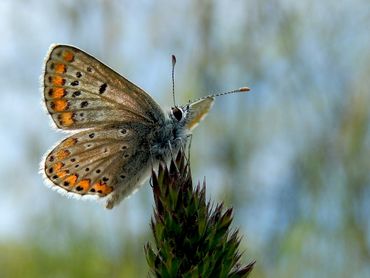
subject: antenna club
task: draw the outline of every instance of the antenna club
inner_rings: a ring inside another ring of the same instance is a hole
[[[241,92],[247,92],[251,90],[249,87],[241,87],[241,89],[240,87],[238,91]]]
[[[247,92],[251,90],[250,88],[246,87],[241,87],[241,88],[226,92],[213,94],[208,95],[198,99],[193,100],[188,102],[194,102],[208,98],[213,98],[226,95],[238,93]]]
[[[175,65],[176,63],[176,56],[174,55],[172,55],[172,64]]]

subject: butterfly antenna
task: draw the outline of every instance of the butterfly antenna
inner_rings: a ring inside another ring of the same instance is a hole
[[[225,95],[237,93],[245,93],[250,91],[251,89],[247,87],[241,87],[241,88],[226,92],[211,94],[194,100],[189,102],[195,102],[203,99],[210,98],[208,97],[212,98]]]
[[[173,102],[175,107],[176,107],[175,94],[175,90],[174,85],[175,81],[174,76],[174,70],[176,62],[176,58],[175,55],[172,55],[172,86]]]

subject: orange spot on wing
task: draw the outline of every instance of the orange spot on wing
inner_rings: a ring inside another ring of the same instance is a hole
[[[90,185],[90,180],[88,179],[84,179],[82,180],[76,184],[75,190],[80,193],[84,193],[89,189]]]
[[[52,99],[53,98],[60,98],[64,97],[66,93],[64,88],[58,87],[57,88],[53,88],[50,95]]]
[[[64,149],[58,151],[58,153],[57,151],[55,155],[58,160],[62,160],[69,156],[70,154],[71,153],[67,150],[62,150]]]
[[[57,162],[59,163],[55,163],[53,166],[54,171],[58,171],[65,165],[61,162]]]
[[[77,143],[77,139],[75,138],[67,138],[67,139],[63,141],[62,145],[67,148],[72,146],[76,144]]]
[[[112,192],[113,191],[113,187],[111,186],[105,185],[104,188],[103,192],[104,194],[108,194]]]
[[[64,177],[68,174],[67,171],[61,170],[62,171],[58,171],[56,174],[59,178],[63,178]]]
[[[64,99],[59,99],[55,100],[52,104],[54,105],[52,105],[52,109],[57,112],[60,112],[66,110],[68,106],[68,101]]]
[[[78,177],[77,174],[72,174],[74,175],[71,175],[65,178],[64,181],[64,182],[68,182],[70,184],[67,186],[71,186],[75,185],[76,182]]]
[[[70,51],[65,51],[63,54],[63,59],[68,62],[72,62],[74,60],[74,56],[72,52]]]
[[[61,76],[57,75],[53,77],[53,82],[52,80],[53,85],[58,86],[63,86],[65,82],[65,78],[64,80]]]
[[[93,184],[95,185],[91,188],[95,190],[92,192],[96,192],[103,195],[106,195],[112,192],[113,191],[113,187],[107,185],[106,183],[99,182],[95,184]]]
[[[55,72],[58,73],[65,73],[66,71],[66,66],[63,64],[57,64],[55,67]]]
[[[73,113],[71,112],[67,112],[60,115],[60,124],[63,126],[67,126],[65,127],[71,126],[74,122],[73,117]]]

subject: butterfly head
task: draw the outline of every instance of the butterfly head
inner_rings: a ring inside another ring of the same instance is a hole
[[[178,128],[183,129],[190,131],[197,126],[200,121],[207,115],[213,104],[214,98],[212,97],[207,97],[196,101],[188,103],[188,104],[180,106],[173,106],[169,112],[169,116],[172,121],[174,126]]]

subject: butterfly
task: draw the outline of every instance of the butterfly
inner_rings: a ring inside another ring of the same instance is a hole
[[[111,209],[132,193],[149,178],[152,168],[161,160],[168,160],[174,152],[187,143],[192,131],[211,109],[215,97],[226,93],[207,96],[182,106],[174,106],[166,112],[143,90],[89,54],[75,47],[66,45],[52,45],[45,59],[42,81],[43,96],[46,109],[57,129],[68,132],[69,136],[61,141],[49,152],[44,157],[41,163],[41,171],[50,187],[68,196],[106,200],[106,208]],[[250,91],[247,86],[227,93]]]

